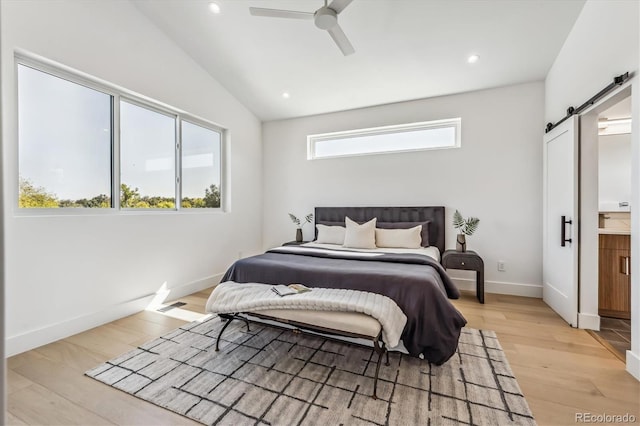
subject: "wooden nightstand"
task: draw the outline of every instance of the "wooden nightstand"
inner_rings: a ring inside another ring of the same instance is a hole
[[[476,291],[477,297],[480,303],[484,304],[484,264],[482,258],[477,253],[472,251],[460,252],[453,250],[446,250],[442,256],[441,260],[442,266],[446,269],[450,269],[469,270],[476,271]]]
[[[282,244],[282,246],[292,246],[299,245],[311,242],[309,241],[303,241],[299,242],[295,241],[290,241]]]

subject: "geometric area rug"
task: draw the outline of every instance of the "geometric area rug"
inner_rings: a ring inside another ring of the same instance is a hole
[[[390,367],[381,362],[377,400],[371,398],[377,355],[370,349],[252,322],[249,333],[241,321],[234,321],[225,332],[218,352],[214,351],[217,334],[223,324],[216,315],[203,322],[193,322],[92,369],[86,375],[142,399],[202,423],[211,425],[418,425],[464,424],[469,425],[536,425],[532,414],[508,364],[494,332],[463,328],[456,355],[440,366],[397,352],[390,353]]]

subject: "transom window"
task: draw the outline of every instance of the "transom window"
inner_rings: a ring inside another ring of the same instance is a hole
[[[167,106],[139,99],[134,95],[27,58],[17,57],[18,91],[18,175],[18,208],[23,209],[86,208],[98,209],[167,210],[221,208],[222,164],[222,144],[224,129]]]
[[[401,152],[451,148],[460,148],[461,118],[450,119],[406,124],[329,133],[312,135],[308,135],[308,159],[316,159]]]

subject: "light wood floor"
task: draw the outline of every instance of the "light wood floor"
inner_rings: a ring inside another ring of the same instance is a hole
[[[576,413],[608,414],[612,415],[630,413],[640,422],[640,383],[626,372],[624,364],[585,331],[570,328],[539,299],[487,294],[485,306],[478,304],[473,295],[465,293],[461,299],[453,302],[469,321],[468,327],[495,330],[534,416],[540,425],[574,425]],[[185,321],[158,313],[145,311],[19,355],[8,358],[8,409],[7,424],[56,425],[96,425],[107,424],[130,425],[186,425],[194,422],[93,380],[83,375],[84,371],[182,325]],[[210,290],[179,299],[188,304],[180,309],[202,313]]]

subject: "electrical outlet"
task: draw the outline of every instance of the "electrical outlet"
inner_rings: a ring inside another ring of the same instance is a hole
[[[238,253],[238,259],[242,259],[243,257],[243,253],[244,252],[240,251]]]
[[[497,263],[497,267],[498,271],[502,271],[502,272],[506,271],[505,266],[505,261],[501,260],[500,259]]]

